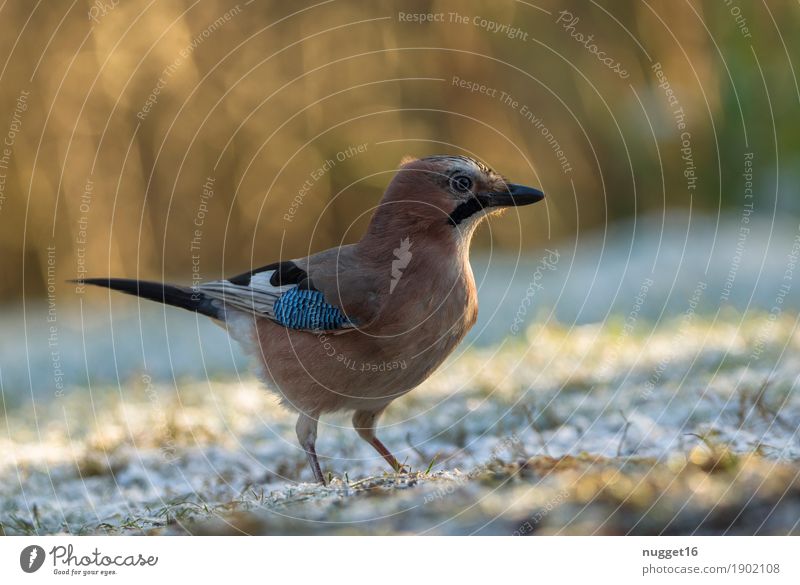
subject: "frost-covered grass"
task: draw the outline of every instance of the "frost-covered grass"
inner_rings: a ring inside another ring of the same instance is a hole
[[[465,347],[428,382],[390,407],[378,434],[412,470],[396,475],[352,432],[347,415],[322,419],[318,449],[331,486],[315,486],[294,436],[294,420],[253,378],[244,375],[167,381],[134,374],[118,383],[68,388],[63,397],[20,402],[7,410],[0,431],[0,521],[5,534],[184,533],[448,533],[800,533],[800,398],[797,391],[800,341],[795,315],[785,314],[773,322],[766,313],[730,314],[715,317],[674,318],[656,325],[640,322],[632,332],[621,319],[571,328],[548,321],[494,345]]]

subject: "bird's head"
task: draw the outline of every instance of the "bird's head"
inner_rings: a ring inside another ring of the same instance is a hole
[[[481,219],[490,214],[512,207],[531,204],[542,200],[545,196],[540,190],[512,183],[485,165],[469,157],[441,155],[415,159],[404,159],[398,172],[386,190],[371,227],[384,230],[390,225],[397,227],[403,224],[416,227],[415,231],[426,231],[432,234],[449,235],[458,239],[469,238]]]

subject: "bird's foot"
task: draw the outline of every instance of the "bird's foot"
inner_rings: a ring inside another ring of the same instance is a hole
[[[396,464],[392,467],[394,467],[394,471],[399,474],[406,473],[411,473],[411,466],[405,463],[400,464],[399,462],[395,462]]]

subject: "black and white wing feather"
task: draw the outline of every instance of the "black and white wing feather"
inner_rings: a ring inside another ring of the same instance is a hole
[[[269,265],[226,280],[215,281],[202,284],[196,287],[197,292],[207,298],[222,304],[222,306],[269,319],[283,326],[291,329],[311,331],[343,331],[355,327],[354,323],[336,306],[328,302],[322,292],[314,288],[306,273],[293,262],[289,261]]]

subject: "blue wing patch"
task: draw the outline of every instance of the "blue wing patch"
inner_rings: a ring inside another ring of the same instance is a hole
[[[336,307],[326,302],[321,291],[296,288],[292,288],[280,296],[274,303],[274,314],[273,319],[280,324],[291,329],[318,330],[331,330],[340,328],[352,322]]]

